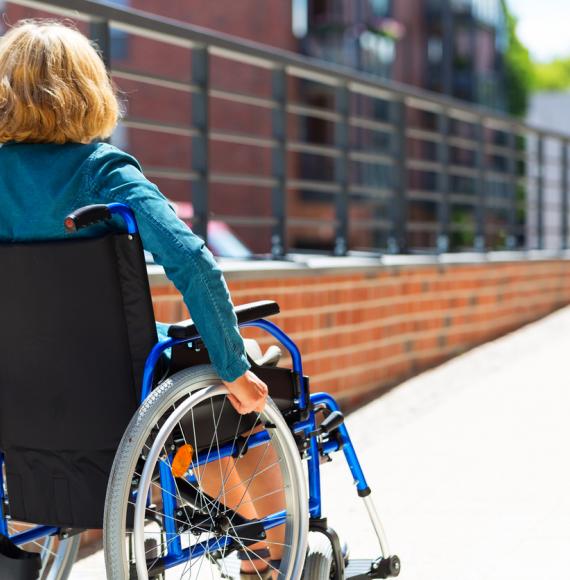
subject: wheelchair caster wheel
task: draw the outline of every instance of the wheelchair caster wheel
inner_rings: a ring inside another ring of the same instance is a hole
[[[160,558],[160,552],[157,540],[155,539],[146,539],[144,543],[145,553],[148,558],[156,559]]]
[[[389,558],[389,565],[390,577],[394,577],[398,576],[401,570],[401,564],[400,560],[398,556],[394,555]]]
[[[372,565],[371,574],[371,578],[387,578],[399,576],[401,569],[401,563],[399,557],[394,555],[387,558],[383,558],[377,561]]]
[[[341,546],[342,557],[343,557],[345,568],[348,566],[350,558],[350,550],[347,542],[345,541],[344,541]]]

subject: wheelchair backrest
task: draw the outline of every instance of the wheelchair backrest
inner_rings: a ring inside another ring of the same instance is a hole
[[[106,484],[116,448],[138,404],[145,360],[157,339],[149,287],[140,239],[137,234],[109,234],[103,237],[27,243],[0,244],[0,408],[0,448],[5,454],[10,516],[17,520],[61,526],[94,528],[101,527]]]

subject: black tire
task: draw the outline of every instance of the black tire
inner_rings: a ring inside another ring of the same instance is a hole
[[[330,540],[323,534],[319,532],[311,532],[309,535],[309,545],[303,573],[303,580],[328,580],[335,575],[334,564],[334,555],[332,546]]]

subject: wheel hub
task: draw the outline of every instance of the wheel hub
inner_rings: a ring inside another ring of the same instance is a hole
[[[229,531],[231,526],[231,522],[229,518],[225,515],[223,515],[218,518],[217,523],[217,532],[222,535],[226,535]]]

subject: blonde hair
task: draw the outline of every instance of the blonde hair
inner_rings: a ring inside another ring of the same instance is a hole
[[[98,138],[102,139],[110,136],[120,116],[120,108],[116,94],[101,58],[88,39],[78,31],[60,22],[49,20],[26,20],[20,22],[0,39],[0,143],[10,141],[44,143],[60,143],[71,142],[88,143]]]

